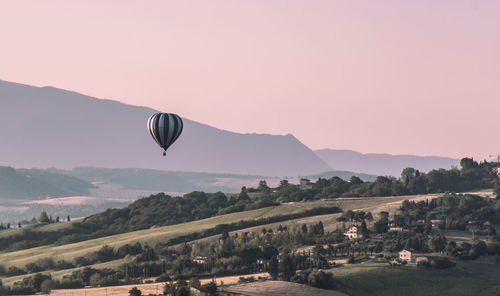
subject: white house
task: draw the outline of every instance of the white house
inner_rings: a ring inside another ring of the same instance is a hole
[[[203,256],[197,256],[193,258],[193,262],[197,263],[198,264],[202,264],[206,263],[207,259],[207,257]]]
[[[358,226],[351,226],[348,230],[348,231],[343,234],[346,236],[350,239],[355,239],[362,235],[361,234],[361,233]]]

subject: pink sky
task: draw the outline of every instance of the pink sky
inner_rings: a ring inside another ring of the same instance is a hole
[[[500,1],[459,0],[383,1],[290,1],[232,1],[25,1],[0,1],[0,79],[40,86],[53,86],[136,105],[148,106],[231,131],[282,134],[291,133],[311,148],[353,149],[363,152],[452,156],[459,157],[468,155],[483,158],[500,151]]]

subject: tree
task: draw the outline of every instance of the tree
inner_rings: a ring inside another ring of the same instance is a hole
[[[170,281],[165,283],[163,290],[163,295],[174,295],[176,290],[175,284],[174,282],[170,280]]]
[[[386,211],[381,211],[379,214],[381,218],[386,219],[390,218],[389,217],[389,213]]]
[[[204,285],[203,284],[203,288],[205,288],[208,292],[208,296],[218,296],[217,285],[215,281],[212,281],[208,283]]]
[[[129,295],[132,296],[141,296],[142,294],[141,289],[140,291],[137,287],[133,287],[130,291],[129,289]]]
[[[305,224],[304,223],[301,227],[302,234],[303,233],[307,233],[307,225]]]
[[[276,257],[274,256],[270,259],[269,264],[269,273],[274,281],[275,280],[276,280],[278,276],[279,271],[278,268],[278,261]]]
[[[373,216],[371,212],[368,212],[366,215],[366,219],[370,225],[371,221],[375,220],[374,219]]]
[[[424,229],[423,233],[426,234],[426,235],[431,233],[432,229],[432,223],[429,219],[429,221],[427,221],[424,227]]]
[[[70,222],[71,221],[70,216],[69,214],[67,217],[67,222]]]
[[[316,234],[321,235],[321,236],[324,235],[324,226],[322,222],[320,221],[319,221],[316,227]]]
[[[496,199],[500,199],[500,182],[496,181],[498,182],[495,182],[495,187],[494,185],[493,193],[495,194],[496,198]]]
[[[367,226],[365,221],[363,220],[361,224],[361,233],[363,236],[363,237],[367,238],[366,237],[368,233],[368,231]]]
[[[335,288],[334,280],[332,274],[333,273],[315,270],[308,275],[307,281],[308,285],[319,288],[324,289],[331,289]]]
[[[50,294],[51,291],[54,287],[55,286],[53,281],[50,279],[45,279],[41,284],[40,289],[42,293],[46,294]]]
[[[289,181],[287,180],[281,180],[280,183],[279,187],[282,188],[284,188],[288,186],[289,185]]]
[[[57,216],[55,222],[58,223],[60,222],[60,220],[59,216]]]
[[[460,162],[460,164],[462,168],[467,170],[468,169],[473,169],[478,167],[478,163],[473,160],[473,158],[462,158]]]
[[[240,192],[238,197],[238,201],[243,201],[247,202],[251,200],[250,199],[247,192],[247,188],[244,186],[243,186]]]
[[[349,181],[350,185],[353,186],[357,186],[363,183],[363,182],[359,177],[355,176],[351,176],[350,180]]]
[[[373,229],[375,233],[386,233],[388,230],[388,220],[386,219],[381,218],[381,219],[375,222],[373,226]]]
[[[101,283],[102,278],[99,272],[95,272],[95,273],[91,275],[89,281],[91,286],[96,287]]]
[[[268,185],[267,184],[266,180],[261,180],[260,179],[259,184],[257,189],[260,191],[268,191],[269,189]]]
[[[352,224],[354,217],[355,219],[355,215],[354,211],[350,210],[348,210],[345,214],[346,217],[350,222]]]
[[[279,268],[280,272],[282,275],[282,279],[285,281],[290,281],[290,278],[295,275],[296,271],[296,267],[292,257],[288,254],[287,254],[285,255],[284,255],[280,263]]]
[[[416,174],[416,170],[413,168],[409,167],[404,169],[403,170],[401,174],[401,180],[405,186],[407,186],[410,180],[414,178]]]
[[[226,230],[224,230],[221,235],[220,239],[225,241],[226,240],[230,237],[229,234],[230,233]]]
[[[178,280],[176,284],[174,296],[190,296],[190,290],[186,281],[182,280]]]
[[[38,219],[39,222],[42,223],[49,223],[50,221],[50,220],[46,212],[44,211],[42,211]]]
[[[96,253],[97,259],[102,262],[113,260],[115,255],[114,250],[113,248],[107,245],[105,245],[99,249]]]
[[[192,287],[197,287],[201,286],[201,283],[197,277],[192,277],[189,281],[189,285]]]
[[[446,238],[441,236],[434,236],[436,237],[432,237],[428,242],[428,245],[429,249],[436,252],[440,252],[444,250],[446,246],[447,242],[446,243]]]

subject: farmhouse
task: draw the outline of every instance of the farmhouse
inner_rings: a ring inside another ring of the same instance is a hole
[[[399,252],[399,258],[400,260],[408,262],[408,263],[413,262],[414,262],[415,258],[415,253],[405,249],[403,249],[403,250]]]
[[[348,230],[348,231],[343,234],[348,237],[350,239],[355,239],[361,236],[361,233],[358,226],[351,226]]]
[[[206,263],[207,257],[203,256],[197,256],[193,258],[193,262],[197,263],[198,264],[202,264]]]
[[[399,258],[401,261],[405,261],[410,264],[417,264],[420,262],[428,262],[428,258],[425,256],[420,255],[410,250],[403,249],[403,250],[399,252]]]

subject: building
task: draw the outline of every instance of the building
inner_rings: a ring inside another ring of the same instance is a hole
[[[403,228],[401,227],[391,226],[388,231],[390,232],[392,231],[399,232],[403,231]]]
[[[399,259],[402,261],[406,261],[407,263],[411,263],[415,261],[415,253],[405,249],[403,249],[403,250],[399,252]]]
[[[418,264],[420,262],[429,262],[428,257],[424,256],[417,256],[415,259],[415,263]]]
[[[405,261],[409,264],[417,264],[420,262],[428,262],[428,257],[418,254],[410,250],[403,249],[403,250],[399,252],[399,258],[401,261]]]
[[[474,232],[479,231],[482,229],[482,223],[480,221],[474,220],[469,220],[466,226],[466,231]]]
[[[205,264],[207,260],[207,257],[203,256],[197,256],[193,258],[193,262],[194,262],[198,264]]]
[[[361,236],[361,234],[360,230],[358,226],[351,226],[348,230],[348,231],[343,234],[348,237],[350,239],[355,239]]]
[[[301,190],[307,190],[312,189],[312,185],[309,179],[303,179],[305,178],[301,179],[300,180],[299,186]]]

